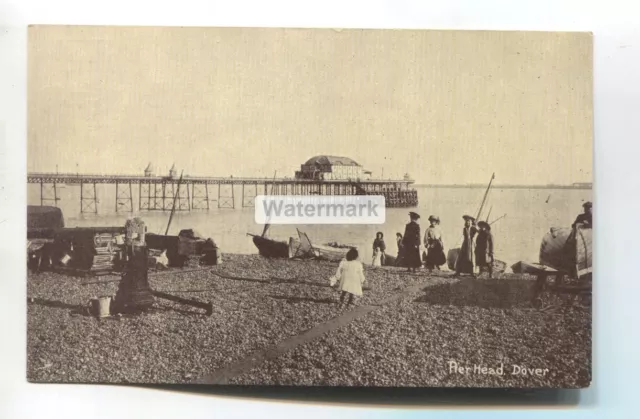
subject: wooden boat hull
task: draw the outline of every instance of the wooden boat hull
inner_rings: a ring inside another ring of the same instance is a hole
[[[289,245],[286,241],[280,241],[267,238],[260,236],[253,236],[253,243],[257,248],[260,255],[264,257],[273,258],[290,258]]]
[[[341,248],[325,245],[316,245],[310,246],[308,243],[304,245],[301,240],[291,237],[289,240],[289,255],[293,258],[311,258],[330,261],[334,262],[338,262],[345,258],[350,248]]]
[[[539,262],[543,265],[548,266],[554,269],[565,272],[575,277],[580,277],[592,273],[592,228],[587,228],[577,227],[575,230],[571,228],[553,228],[543,237],[540,248]]]
[[[317,258],[322,260],[326,260],[334,262],[338,262],[346,258],[346,255],[350,248],[338,248],[325,245],[314,245],[314,249],[317,254]]]
[[[542,272],[558,272],[554,269],[537,263],[531,263],[524,261],[519,261],[511,267],[512,271],[517,274],[531,274],[536,275]]]

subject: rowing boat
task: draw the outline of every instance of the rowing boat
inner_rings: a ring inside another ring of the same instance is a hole
[[[301,233],[301,239],[297,239],[292,237],[289,240],[289,253],[290,257],[307,259],[308,258],[338,262],[344,259],[351,247],[340,247],[333,245],[326,244],[318,245],[312,245],[304,233]]]
[[[299,231],[299,238],[290,237],[288,241],[276,240],[256,235],[252,235],[253,241],[261,256],[271,258],[290,258],[313,259],[325,260],[334,262],[338,262],[345,259],[347,252],[353,247],[334,243],[328,244],[312,244],[308,237],[305,233]]]
[[[313,247],[316,252],[318,259],[331,261],[338,262],[346,258],[346,254],[351,248],[335,247],[327,245],[314,245]]]
[[[253,235],[253,243],[257,248],[260,255],[264,257],[273,258],[290,258],[289,248],[289,244],[285,241],[274,240],[272,239],[256,235]]]
[[[349,250],[355,246],[343,245],[338,243],[312,244],[312,243],[307,234],[297,229],[299,238],[295,238],[291,237],[289,240],[289,255],[293,258],[310,258],[335,262],[338,262],[344,259]]]

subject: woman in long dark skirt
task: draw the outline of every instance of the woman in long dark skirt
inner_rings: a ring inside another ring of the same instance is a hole
[[[444,254],[444,249],[441,232],[438,226],[439,224],[439,217],[433,215],[429,217],[430,226],[426,231],[424,240],[424,244],[427,250],[426,263],[426,267],[430,272],[434,269],[440,270],[440,266],[446,264],[446,258]]]
[[[475,258],[476,236],[478,230],[475,224],[475,218],[465,214],[463,217],[465,224],[463,230],[463,242],[456,263],[456,271],[455,276],[459,276],[461,274],[466,274],[475,275]]]
[[[416,272],[418,268],[422,266],[422,262],[420,252],[420,246],[421,236],[420,227],[418,223],[419,215],[414,212],[410,212],[410,222],[406,225],[403,240],[404,258],[406,266],[408,267],[408,271]]]

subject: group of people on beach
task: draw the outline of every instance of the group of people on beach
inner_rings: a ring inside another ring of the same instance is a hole
[[[420,215],[414,212],[409,212],[410,222],[406,225],[404,235],[397,233],[396,237],[398,248],[398,254],[395,262],[395,266],[407,267],[409,272],[415,272],[423,266],[431,272],[439,269],[448,262],[444,252],[444,244],[440,227],[440,220],[438,216],[432,214],[428,219],[430,224],[422,238],[419,221]],[[493,272],[494,253],[493,238],[490,225],[484,221],[476,222],[474,217],[464,215],[463,239],[455,265],[455,275],[468,274],[476,276],[474,267],[487,270],[491,279]],[[355,304],[356,298],[362,295],[362,286],[365,280],[363,264],[358,260],[359,256],[357,249],[352,248],[340,263],[336,273],[330,280],[332,286],[336,284],[341,292],[340,301],[341,308]],[[372,266],[381,266],[385,264],[386,253],[386,246],[383,233],[378,231],[373,243],[373,251]],[[426,249],[421,256],[421,242]]]
[[[415,271],[423,266],[431,272],[439,269],[448,262],[444,252],[444,244],[440,227],[440,218],[435,215],[429,216],[428,220],[430,224],[422,239],[419,222],[420,215],[414,212],[409,212],[410,222],[406,225],[404,235],[398,232],[396,236],[398,251],[395,266],[407,267],[408,271]],[[475,218],[464,214],[464,227],[462,233],[463,241],[455,264],[457,275],[464,274],[474,274],[474,266],[487,269],[491,278],[492,270],[494,248],[490,225],[484,221],[476,222]],[[373,243],[373,253],[372,266],[384,266],[386,247],[382,233],[378,232]],[[424,244],[425,251],[420,252],[421,244]]]
[[[435,215],[429,216],[428,220],[430,224],[422,240],[419,221],[420,215],[414,212],[409,212],[410,222],[406,225],[404,235],[397,233],[396,238],[398,249],[395,265],[407,267],[408,271],[413,272],[424,266],[431,272],[439,269],[448,262],[445,255],[439,217]],[[462,232],[462,244],[456,256],[454,278],[463,274],[476,275],[476,269],[488,271],[489,278],[493,277],[494,250],[494,242],[490,224],[485,221],[477,221],[473,216],[463,215],[464,225]],[[340,292],[340,308],[355,304],[357,298],[362,295],[362,286],[365,280],[363,264],[358,260],[359,256],[357,249],[351,248],[347,254],[345,260],[340,262],[337,272],[330,280],[332,286],[337,285]],[[381,266],[385,264],[386,246],[383,233],[378,231],[373,243],[373,253],[372,266]],[[585,202],[583,206],[584,212],[578,216],[572,226],[574,229],[578,223],[590,229],[593,225],[591,202]],[[420,255],[421,240],[426,250]]]

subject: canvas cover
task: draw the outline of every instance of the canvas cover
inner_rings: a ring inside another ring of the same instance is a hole
[[[44,238],[53,236],[54,231],[64,228],[64,221],[62,212],[58,207],[44,206],[31,206],[27,206],[27,234],[28,238],[36,237],[40,237]]]

